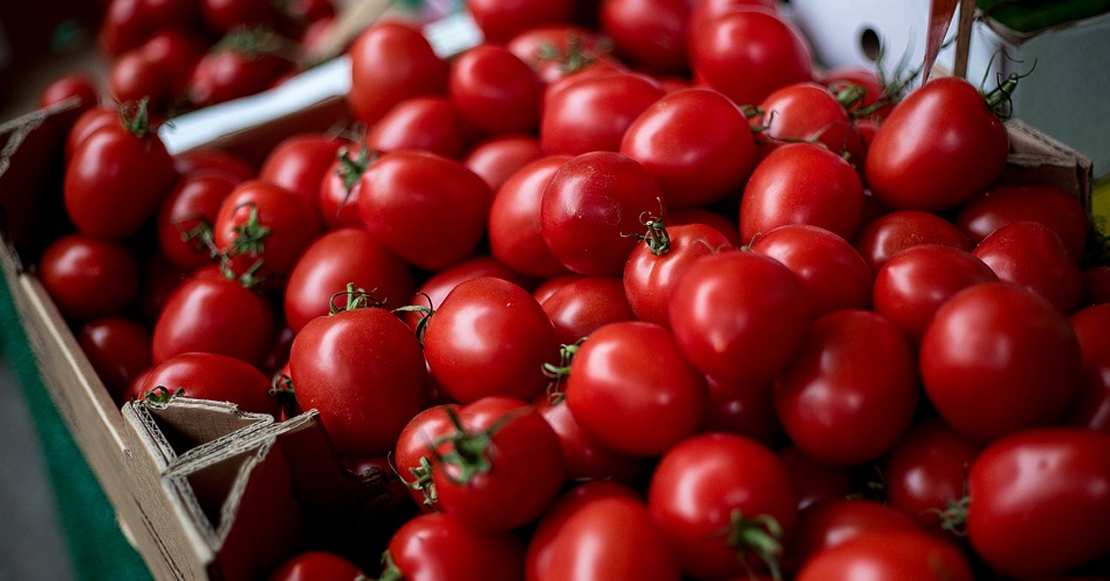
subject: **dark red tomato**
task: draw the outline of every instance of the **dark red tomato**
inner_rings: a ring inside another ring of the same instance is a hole
[[[136,102],[144,98],[148,99],[148,106],[154,111],[164,111],[170,104],[172,97],[162,76],[163,70],[154,61],[147,57],[141,46],[129,50],[112,61],[106,84],[109,96],[117,103]]]
[[[148,99],[151,110],[166,115],[183,99],[194,67],[207,50],[207,41],[193,33],[171,28],[158,31],[140,46],[130,49],[117,57],[112,62],[107,82],[108,92],[116,102],[137,101],[144,98]]]
[[[510,133],[532,133],[538,128],[540,113],[540,103],[543,92],[543,83],[534,70],[525,62],[503,46],[485,43],[468,49],[453,59],[448,80],[448,95],[463,119],[470,125],[486,135],[498,135]]]
[[[797,509],[802,510],[823,501],[847,497],[858,493],[852,472],[847,468],[830,466],[819,462],[807,456],[795,446],[789,445],[777,450],[776,454],[790,476],[792,487],[797,497]]]
[[[463,158],[463,163],[472,171],[484,179],[493,192],[497,192],[510,177],[526,165],[544,156],[537,137],[527,134],[516,135],[508,134],[487,138],[473,145]]]
[[[776,570],[781,554],[783,540],[792,534],[797,516],[795,497],[786,471],[770,449],[749,438],[731,434],[709,433],[690,437],[679,442],[662,456],[651,477],[648,492],[648,508],[676,551],[683,573],[699,579],[717,579],[745,572],[745,564],[756,570]]]
[[[519,286],[525,287],[530,283],[514,271],[490,256],[478,253],[455,265],[435,272],[421,283],[409,301],[409,305],[437,309],[448,294],[459,284],[465,281],[481,277],[495,277],[509,281]],[[418,322],[427,314],[419,311],[405,313],[403,317],[415,331]]]
[[[175,175],[172,159],[161,140],[150,125],[144,107],[121,114],[119,122],[106,125],[90,134],[75,148],[67,166],[64,185],[64,202],[67,215],[80,232],[94,236],[113,239],[122,239],[134,234],[153,213],[172,186]]]
[[[276,417],[279,413],[278,400],[270,394],[271,380],[255,367],[237,358],[214,353],[191,352],[177,355],[159,363],[147,374],[135,397],[145,397],[150,394],[159,395],[161,388],[188,398],[230,402],[236,404],[242,411],[269,414]]]
[[[942,304],[925,330],[919,352],[921,378],[927,395],[942,417],[958,432],[978,442],[988,442],[1009,433],[1056,422],[1062,417],[1082,381],[1080,351],[1076,335],[1064,314],[1042,297],[1030,290],[1012,283],[989,282],[977,284],[960,291]]]
[[[457,414],[459,407],[455,404],[437,404],[426,408],[411,418],[399,435],[393,452],[392,463],[395,471],[407,486],[414,501],[425,510],[434,510],[438,505],[431,471],[433,465],[437,460],[442,439],[457,428],[451,414]]]
[[[815,554],[801,567],[794,581],[850,581],[864,578],[877,581],[972,581],[976,578],[967,559],[957,546],[947,541],[920,532],[885,531],[861,535]]]
[[[679,581],[681,574],[676,557],[670,543],[642,500],[623,494],[616,493],[586,500],[566,513],[551,516],[557,523],[554,531],[535,540],[529,548],[530,553],[538,551],[545,557],[546,567],[529,568],[529,581],[560,581],[571,579],[578,581],[609,581],[621,579],[635,579],[641,581]]]
[[[974,196],[962,205],[955,219],[956,223],[976,244],[1003,225],[1016,220],[1033,220],[1049,226],[1064,242],[1072,257],[1078,260],[1083,256],[1091,223],[1085,210],[1077,197],[1062,189],[1047,184],[997,184]]]
[[[608,324],[594,331],[579,347],[571,363],[565,386],[566,404],[582,429],[608,448],[622,453],[644,456],[660,455],[682,439],[695,432],[700,425],[705,404],[707,388],[705,378],[683,356],[672,334],[660,325],[637,321],[628,321]]]
[[[315,318],[304,326],[294,339],[290,352],[289,365],[298,403],[305,409],[319,409],[321,421],[337,454],[353,457],[366,457],[380,455],[394,449],[398,436],[409,421],[427,405],[426,367],[419,343],[407,325],[389,311],[374,307],[358,307]],[[352,302],[357,302],[358,297],[351,295]]]
[[[690,266],[673,291],[669,311],[670,326],[683,353],[701,372],[729,381],[753,381],[772,377],[786,364],[802,341],[811,317],[805,288],[792,271],[777,260],[754,252],[727,252],[703,257]]]
[[[924,531],[940,532],[942,523],[941,512],[964,497],[969,467],[982,448],[979,444],[957,433],[940,418],[933,417],[914,424],[884,458],[881,465],[883,489],[888,506],[913,519]]]
[[[604,324],[622,321],[631,321],[637,318],[629,305],[622,280],[618,277],[584,277],[561,287],[540,304],[555,328],[557,341],[562,344],[572,344],[585,337]]]
[[[222,203],[238,183],[227,175],[215,172],[199,172],[193,175],[183,176],[159,207],[155,217],[159,249],[178,270],[188,271],[214,262],[212,241],[213,227]]]
[[[546,420],[526,402],[506,397],[485,397],[459,409],[459,427],[444,441],[438,461],[433,465],[433,479],[442,512],[456,516],[469,527],[488,531],[507,531],[534,522],[561,491],[565,476],[560,440]]]
[[[853,246],[842,237],[824,228],[802,224],[786,224],[759,235],[751,243],[751,250],[777,260],[792,270],[806,289],[814,318],[842,309],[870,309],[873,281],[872,273],[867,263]]]
[[[542,391],[549,380],[544,372],[544,364],[558,364],[560,343],[554,327],[543,309],[527,290],[502,278],[483,276],[461,282],[450,291],[428,320],[424,337],[424,351],[430,371],[436,378],[442,390],[455,401],[469,403],[494,395],[530,400]]]
[[[273,26],[277,24],[280,14],[276,4],[268,0],[199,0],[200,9],[206,26],[214,33],[218,35],[223,35],[241,27]]]
[[[382,22],[370,26],[360,33],[348,51],[351,61],[351,88],[348,94],[348,104],[355,116],[368,126],[372,126],[396,104],[407,98],[424,94],[445,94],[449,68],[447,63],[436,54],[428,41],[419,30],[399,22]]]
[[[1110,336],[1105,332],[1110,326],[1110,304],[1096,304],[1073,313],[1069,319],[1079,341],[1082,360],[1083,383],[1067,415],[1067,423],[1105,432],[1110,432]]]
[[[469,137],[463,121],[455,104],[443,95],[419,95],[404,99],[395,105],[367,130],[364,143],[371,149],[382,153],[405,150],[421,150],[454,159],[460,158],[468,145]]]
[[[167,299],[180,284],[189,277],[189,273],[176,268],[161,252],[152,252],[141,268],[141,277],[138,310],[145,322],[152,326],[157,320]]]
[[[532,27],[543,25],[568,22],[572,16],[574,5],[570,0],[516,0],[512,2],[506,2],[502,0],[474,0],[467,3],[467,9],[482,32],[485,39],[495,42],[504,42]]]
[[[799,513],[797,527],[787,552],[788,568],[795,569],[821,550],[838,545],[864,534],[899,532],[915,533],[921,531],[912,519],[888,506],[870,500],[843,498],[823,501]]]
[[[972,547],[997,573],[1022,578],[1064,574],[1078,566],[1110,555],[1110,530],[1104,525],[1110,514],[1110,435],[1082,428],[1043,428],[1019,432],[997,440],[983,450],[972,464],[968,477],[967,535]]]
[[[1008,134],[1002,121],[988,105],[976,87],[961,77],[935,77],[899,102],[879,128],[867,152],[866,179],[876,200],[888,210],[912,210],[941,211],[957,206],[988,186],[1000,173],[1005,165],[1009,150]]]
[[[691,5],[688,26],[688,34],[693,34],[693,31],[701,31],[714,20],[734,10],[761,9],[774,13],[778,12],[779,4],[777,0],[695,0]]]
[[[109,0],[99,30],[99,40],[102,47],[111,55],[116,56],[131,48],[139,46],[158,30],[171,27],[189,28],[200,23],[199,4],[194,0]]]
[[[177,153],[173,157],[175,171],[180,176],[186,176],[199,172],[207,173],[212,172],[221,174],[239,183],[256,177],[256,169],[242,157],[219,149],[203,147],[204,146]]]
[[[88,137],[101,128],[114,125],[119,123],[119,111],[118,106],[96,105],[81,113],[70,127],[66,136],[66,141],[64,151],[64,156],[67,167],[75,151]]]
[[[886,87],[876,70],[869,68],[847,66],[826,71],[819,81],[835,94],[849,97],[845,105],[853,117],[863,120],[880,121],[888,115],[895,102],[903,96],[897,92],[897,85]]]
[[[67,111],[52,116],[49,122],[60,136],[69,132],[73,125],[81,115],[98,105],[100,100],[98,89],[98,81],[94,81],[90,75],[80,72],[75,72],[62,75],[46,86],[39,95],[36,105],[38,109],[43,109],[60,106],[66,102]]]
[[[853,240],[861,226],[864,206],[864,191],[858,175],[844,159],[823,146],[807,143],[790,143],[776,148],[756,165],[744,189],[739,212],[739,223],[742,240],[747,243],[760,234],[786,224],[808,224],[826,229],[848,240]]]
[[[358,208],[358,200],[360,196],[362,175],[373,161],[377,159],[377,153],[364,146],[340,146],[330,166],[324,173],[318,189],[318,206],[326,229],[333,230],[350,227],[361,228],[363,224]]]
[[[387,557],[383,556],[386,567],[382,578],[404,579],[410,581],[437,581],[448,579],[455,581],[523,581],[525,548],[520,539],[508,532],[481,531],[469,526],[454,515],[443,513],[426,513],[408,520],[394,533],[387,546]]]
[[[695,78],[701,83],[719,90],[739,105],[756,105],[776,89],[794,83],[812,80],[812,60],[807,42],[798,30],[775,12],[756,8],[731,10],[709,21],[697,34],[689,35],[687,39],[691,67]]]
[[[636,235],[643,231],[644,216],[665,214],[666,206],[662,192],[646,169],[633,159],[613,151],[596,151],[576,156],[562,164],[553,174],[542,194],[540,216],[543,238],[552,254],[568,269],[581,274],[600,276],[617,275],[623,272],[631,251],[637,243]]]
[[[321,133],[302,133],[286,138],[274,146],[263,161],[256,179],[282,187],[304,198],[312,208],[319,205],[321,184],[336,160],[340,148],[349,145],[345,140]]]
[[[150,368],[153,364],[151,352],[151,331],[146,325],[134,319],[116,315],[89,320],[83,323],[77,337],[78,343],[114,401],[120,404],[124,402],[130,385],[140,374]]]
[[[808,141],[823,144],[838,155],[846,156],[848,161],[854,166],[862,166],[864,151],[862,140],[855,130],[848,110],[828,88],[815,82],[802,82],[781,87],[770,94],[758,105],[762,114],[757,122],[766,128],[760,133],[760,139],[769,147],[775,147],[784,143],[796,141]]]
[[[185,94],[193,68],[206,51],[208,40],[198,32],[174,28],[168,28],[156,31],[141,47],[144,56],[162,69],[161,74],[164,89],[171,105],[176,105],[178,100]]]
[[[734,220],[717,211],[706,208],[693,208],[689,209],[673,211],[666,217],[668,225],[675,226],[696,223],[712,227],[725,236],[731,245],[738,248],[742,245],[740,238],[738,223]]]
[[[1110,265],[1106,266],[1092,266],[1083,270],[1081,274],[1083,282],[1084,292],[1084,296],[1083,305],[1090,305],[1106,303],[1110,302]]]
[[[731,382],[707,376],[708,394],[700,432],[727,432],[749,437],[767,446],[775,446],[783,440],[785,435],[774,408],[773,381],[769,379],[750,382]]]
[[[549,298],[562,287],[575,281],[587,278],[583,275],[568,273],[567,274],[559,275],[549,278],[540,283],[533,291],[533,295],[541,304]]]
[[[250,29],[233,32],[198,60],[188,82],[187,100],[193,107],[200,108],[255,94],[271,87],[276,80],[292,68],[292,63],[276,52],[276,37],[251,39],[246,38],[249,34],[256,37],[274,34]]]
[[[688,88],[669,93],[652,104],[637,117],[626,130],[620,143],[619,151],[641,163],[658,183],[672,209],[696,208],[718,201],[742,186],[756,164],[755,143],[747,119],[737,106],[720,92],[707,88]]]
[[[566,472],[566,478],[571,481],[607,481],[633,484],[645,471],[645,460],[641,457],[613,451],[600,444],[597,440],[581,429],[565,401],[560,401],[546,393],[540,393],[532,402],[534,406],[552,428],[560,440]]]
[[[627,69],[611,55],[611,41],[597,30],[570,23],[535,26],[522,31],[507,42],[506,48],[536,71],[544,82],[550,84],[581,73],[590,74]]]
[[[1078,262],[1061,238],[1049,227],[1042,223],[1029,220],[1018,220],[1003,225],[982,240],[973,251],[974,255],[985,263],[997,274],[999,279],[1024,286],[1046,298],[1067,316],[1081,306],[1083,298],[1083,283]]]
[[[541,209],[544,190],[554,174],[571,157],[561,155],[542,157],[522,167],[512,174],[496,192],[490,210],[488,229],[488,240],[491,254],[501,262],[523,275],[546,278],[566,273],[567,269],[552,253],[544,239],[541,223]]]
[[[625,266],[622,279],[626,300],[636,317],[641,320],[669,327],[670,323],[668,310],[675,287],[688,268],[701,257],[731,250],[732,246],[726,237],[713,227],[698,223],[675,226],[666,226],[661,222],[654,222],[643,241],[632,249]]]
[[[598,18],[601,32],[612,39],[615,51],[619,58],[639,70],[659,75],[666,74],[681,74],[687,71],[686,38],[686,27],[692,3],[686,0],[610,0],[601,3]]]
[[[988,265],[974,255],[964,250],[940,244],[920,244],[906,249],[892,256],[879,270],[875,276],[873,290],[873,307],[875,312],[885,317],[898,326],[915,346],[919,344],[926,327],[941,304],[958,291],[981,282],[997,281],[998,277]]]
[[[265,581],[349,581],[365,575],[358,567],[346,559],[334,553],[320,550],[309,550],[297,554],[287,559],[267,577]]]
[[[973,246],[969,238],[951,222],[933,213],[909,210],[886,213],[880,215],[863,226],[854,240],[855,247],[876,273],[892,256],[909,247],[925,244],[942,244],[970,252]]]
[[[618,151],[624,134],[637,117],[665,94],[660,84],[644,74],[628,72],[572,76],[564,83],[550,86],[545,94],[539,130],[540,144],[546,153],[576,155],[596,151]]]
[[[117,242],[74,233],[61,236],[50,243],[43,252],[38,264],[38,275],[51,298],[64,317],[81,320],[121,313],[138,298],[140,283],[140,271],[135,259],[127,247]]]
[[[849,466],[876,459],[889,449],[911,424],[920,394],[913,347],[894,324],[874,312],[859,310],[841,310],[826,315],[814,321],[796,355],[775,379],[775,406],[785,431],[800,450],[817,461],[832,465]]]
[[[379,243],[366,231],[355,228],[344,228],[327,233],[314,240],[299,258],[290,273],[283,294],[283,308],[286,322],[294,331],[298,331],[313,318],[329,314],[334,296],[345,292],[349,283],[368,293],[388,308],[403,306],[415,290],[414,276],[406,263]]]
[[[493,194],[483,180],[457,161],[430,153],[415,151],[400,151],[383,155],[363,174],[358,205],[366,229],[385,246],[416,267],[428,270],[437,270],[456,264],[473,253],[484,236]]]
[[[264,297],[234,281],[217,274],[198,274],[182,283],[167,299],[160,316],[153,329],[153,358],[156,365],[178,354],[196,351],[228,355],[260,367],[274,339],[276,331],[273,309]]]

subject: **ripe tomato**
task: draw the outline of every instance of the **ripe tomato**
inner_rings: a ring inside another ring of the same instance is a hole
[[[565,266],[554,256],[544,240],[540,217],[544,190],[554,174],[571,157],[560,155],[543,157],[527,164],[512,174],[496,192],[490,210],[488,229],[488,239],[491,255],[514,270],[524,275],[547,278],[568,272]]]
[[[282,187],[304,198],[313,209],[317,208],[321,195],[320,190],[326,174],[332,167],[337,158],[339,149],[349,144],[345,140],[321,133],[299,133],[282,140],[265,156],[256,179]]]
[[[708,394],[700,432],[727,432],[749,437],[767,446],[775,446],[783,441],[785,435],[774,408],[774,382],[770,379],[747,382],[731,382],[707,376]]]
[[[370,164],[377,159],[377,153],[364,146],[352,146],[340,146],[326,171],[322,175],[318,190],[319,196],[317,203],[325,228],[333,230],[350,227],[362,228],[362,220],[358,208],[358,201],[361,190],[361,177]]]
[[[481,277],[494,277],[503,279],[522,287],[528,286],[528,281],[520,276],[514,271],[490,256],[478,253],[453,266],[437,271],[422,282],[410,300],[408,304],[423,307],[430,307],[433,311],[440,306],[445,298],[456,286],[465,281]],[[412,312],[405,317],[413,327],[424,317],[424,313]]]
[[[581,429],[566,403],[546,393],[541,393],[533,399],[533,404],[558,436],[563,454],[567,480],[579,482],[590,481],[606,481],[616,483],[632,483],[645,473],[646,460],[638,456],[616,452],[604,446],[596,439]]]
[[[1075,332],[1064,315],[1050,303],[1032,291],[1012,283],[987,282],[977,284],[958,292],[942,304],[925,330],[919,352],[921,378],[927,395],[942,417],[958,432],[978,442],[988,442],[1009,433],[1058,421],[1064,414],[1081,381],[1080,349]]]
[[[858,167],[863,163],[864,148],[862,140],[847,109],[829,89],[815,82],[803,82],[788,85],[775,90],[759,103],[760,118],[759,123],[765,127],[759,136],[766,141],[766,146],[771,148],[793,141],[807,141],[820,143],[839,155],[846,156],[851,165]]]
[[[135,397],[145,397],[149,394],[159,395],[160,387],[188,398],[232,402],[245,412],[265,413],[277,417],[279,412],[278,400],[270,394],[271,380],[255,367],[237,358],[214,353],[192,352],[176,355],[156,364],[145,377]]]
[[[661,84],[644,74],[629,72],[613,72],[602,74],[576,75],[557,85],[550,85],[545,93],[540,121],[539,134],[541,145],[546,153],[576,155],[596,151],[618,151],[625,132],[638,116],[665,94]]]
[[[406,521],[391,537],[383,561],[385,568],[380,579],[404,579],[410,581],[438,581],[448,579],[455,581],[523,581],[525,548],[522,542],[510,533],[483,531],[469,526],[455,515],[444,513],[425,513]]]
[[[110,0],[107,4],[103,19],[100,24],[99,35],[99,43],[112,55],[118,55],[129,49],[140,45],[156,31],[164,28],[175,27],[187,28],[200,23],[199,4],[194,0]]]
[[[421,150],[453,159],[460,158],[467,146],[470,138],[458,109],[447,97],[440,95],[418,95],[400,100],[368,129],[365,136],[365,144],[371,149],[380,153],[404,150]]]
[[[571,23],[541,25],[531,27],[520,32],[507,42],[506,47],[515,55],[534,69],[545,83],[550,84],[574,75],[627,70],[611,53],[610,40],[595,29]]]
[[[1080,345],[1083,375],[1083,383],[1069,410],[1067,417],[1067,423],[1105,432],[1110,432],[1110,337],[1104,332],[1110,322],[1110,304],[1097,304],[1082,309],[1071,315],[1069,321],[1076,333]]]
[[[432,466],[437,460],[443,438],[451,433],[456,427],[452,420],[452,414],[458,415],[458,404],[438,404],[425,408],[410,419],[398,436],[394,450],[392,464],[399,477],[407,486],[414,501],[425,511],[435,510],[438,506],[434,483],[432,479]]]
[[[503,46],[485,43],[471,48],[453,59],[448,80],[448,95],[464,120],[471,126],[488,135],[534,132],[538,128],[540,113],[540,103],[543,91],[543,83],[534,70],[525,62]]]
[[[799,513],[796,528],[787,552],[788,568],[795,568],[802,565],[821,550],[841,544],[864,534],[907,533],[921,532],[919,528],[911,518],[879,502],[850,498],[840,498],[823,501]]]
[[[686,0],[612,0],[601,3],[598,12],[599,26],[602,33],[611,38],[617,55],[636,69],[655,74],[681,74],[687,71],[686,42],[686,28],[691,3]]]
[[[383,22],[371,25],[361,32],[348,51],[351,61],[351,86],[348,96],[348,104],[355,117],[370,127],[396,104],[409,97],[425,94],[445,94],[449,67],[439,56],[419,30],[398,22]]]
[[[1001,280],[1021,285],[1032,290],[1047,299],[1063,313],[1069,315],[1081,306],[1083,297],[1083,283],[1079,265],[1059,235],[1044,223],[1028,220],[1017,220],[1000,227],[985,238],[976,246],[972,253],[990,267]]]
[[[594,331],[579,347],[571,363],[565,386],[566,404],[582,429],[608,448],[623,453],[644,456],[657,456],[700,427],[707,391],[705,379],[683,356],[670,332],[661,326],[639,321],[628,321],[608,324]]]
[[[817,461],[807,456],[795,446],[788,445],[777,450],[776,454],[790,476],[792,487],[797,497],[797,509],[803,510],[823,501],[847,497],[858,493],[854,479],[854,475],[849,468],[832,466]]]
[[[320,550],[307,550],[288,558],[267,577],[265,581],[349,581],[365,575],[358,567],[346,559],[334,553]]]
[[[687,28],[688,34],[702,30],[713,20],[730,12],[739,9],[761,9],[774,13],[778,12],[779,4],[777,0],[695,0],[691,5],[691,11]]]
[[[75,319],[88,319],[101,316],[121,313],[135,301],[139,294],[140,278],[139,268],[134,257],[128,248],[121,243],[76,233],[72,233],[57,238],[46,247],[38,262],[38,274],[47,292],[63,316]]]
[[[1080,565],[1110,555],[1110,530],[1104,524],[1110,515],[1110,435],[1082,428],[1055,428],[1028,429],[999,439],[983,450],[971,465],[968,477],[967,535],[972,547],[997,573],[1022,578],[1062,575]]]
[[[475,0],[468,3],[467,8],[486,39],[496,42],[504,42],[524,31],[536,26],[568,22],[573,14],[574,3],[568,0],[520,0],[512,2],[506,2],[495,0]]]
[[[860,535],[850,540],[818,552],[802,565],[794,581],[848,581],[864,578],[883,581],[971,581],[976,578],[967,559],[957,546],[949,542],[920,532],[884,531]]]
[[[475,143],[462,159],[463,163],[472,171],[484,179],[493,192],[497,192],[511,176],[526,165],[544,156],[537,137],[529,134],[509,134],[490,137]]]
[[[225,174],[217,172],[198,172],[192,175],[183,175],[158,208],[155,218],[159,249],[178,270],[189,271],[214,262],[213,227],[223,202],[239,182]]]
[[[973,245],[968,236],[952,223],[938,215],[928,212],[908,210],[881,214],[863,226],[854,240],[854,245],[875,273],[893,256],[903,250],[912,246],[924,244],[943,244],[971,252]]]
[[[651,477],[648,490],[648,507],[660,528],[675,549],[683,572],[698,579],[718,579],[744,572],[747,566],[755,570],[777,571],[783,540],[792,534],[797,515],[796,502],[787,472],[771,450],[753,440],[733,434],[709,433],[685,438],[664,453]]]
[[[56,134],[63,135],[67,134],[79,117],[99,104],[98,82],[89,75],[82,72],[75,72],[62,75],[46,86],[39,94],[36,106],[39,110],[58,106],[64,102],[70,102],[70,108],[51,117],[48,123],[55,128]]]
[[[955,207],[986,187],[999,175],[1005,165],[1009,150],[1009,138],[1002,121],[987,104],[977,88],[961,77],[934,77],[899,102],[880,126],[867,151],[866,178],[875,199],[888,210],[912,210],[941,211]]]
[[[190,105],[200,108],[255,94],[271,87],[276,80],[291,69],[292,63],[279,52],[280,42],[273,32],[250,29],[237,29],[229,34],[200,58],[193,69],[188,83],[187,100]]]
[[[561,344],[573,344],[589,335],[595,330],[605,324],[622,321],[631,321],[637,318],[627,300],[622,280],[617,277],[583,277],[560,287],[542,302],[541,306],[555,328],[557,341]]]
[[[202,16],[207,27],[217,34],[225,34],[240,27],[256,27],[260,25],[275,26],[281,14],[275,4],[266,0],[199,0],[200,7]]]
[[[218,149],[204,146],[177,153],[173,156],[174,168],[179,176],[189,176],[195,173],[218,173],[238,183],[256,177],[257,169],[241,156]]]
[[[77,337],[78,343],[114,401],[121,405],[125,400],[129,387],[139,376],[153,365],[151,350],[151,331],[145,324],[129,317],[117,315],[112,315],[86,321],[81,326]]]
[[[184,96],[193,68],[206,51],[206,42],[194,34],[173,29],[167,29],[157,33],[143,44],[127,51],[113,59],[107,81],[107,89],[112,98],[119,103],[148,99],[148,105],[152,111],[162,114],[168,113],[171,107],[176,106]]]
[[[1083,256],[1091,226],[1087,213],[1077,197],[1066,191],[1052,185],[1019,183],[1009,184],[1004,183],[994,185],[971,198],[961,205],[954,221],[969,237],[974,243],[978,243],[1004,224],[1018,220],[1034,220],[1049,226],[1064,242],[1073,258],[1077,260]]]

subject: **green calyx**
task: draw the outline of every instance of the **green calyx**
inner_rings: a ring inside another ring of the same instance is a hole
[[[775,581],[782,580],[780,562],[783,552],[782,539],[783,531],[777,520],[770,515],[762,514],[749,518],[744,516],[738,508],[731,512],[729,527],[724,532],[727,546],[736,551],[737,558],[744,567],[750,571],[748,560],[748,552],[752,553],[764,563]]]
[[[151,136],[155,133],[155,129],[151,126],[149,112],[149,99],[145,97],[140,100],[124,103],[119,106],[118,115],[121,125],[131,134],[140,139],[144,139]]]
[[[553,405],[561,403],[565,397],[562,387],[564,381],[570,373],[571,365],[574,357],[585,338],[583,337],[573,344],[563,344],[560,349],[560,360],[558,364],[544,363],[542,367],[542,371],[549,381],[546,387],[546,391],[549,402]]]
[[[352,282],[348,282],[346,286],[345,290],[333,294],[329,302],[329,315],[334,315],[344,311],[348,311],[363,308],[378,307],[382,307],[383,303],[372,295],[371,293],[359,288]],[[344,298],[342,305],[336,303],[336,299]]]

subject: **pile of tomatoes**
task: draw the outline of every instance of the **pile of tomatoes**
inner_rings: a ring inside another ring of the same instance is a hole
[[[350,468],[378,466],[410,511],[382,546],[352,552],[314,545],[272,573],[271,579],[352,579],[360,570],[384,580],[613,580],[867,579],[1104,579],[1110,558],[1110,283],[1087,212],[1073,195],[1050,185],[1002,180],[1010,143],[996,105],[1004,105],[1012,84],[980,89],[959,78],[937,78],[907,93],[870,71],[823,71],[813,62],[805,40],[772,0],[609,0],[602,2],[472,0],[467,4],[486,41],[450,58],[439,57],[417,29],[399,22],[374,23],[351,46],[350,126],[345,132],[298,134],[280,142],[258,165],[221,150],[198,150],[170,156],[150,128],[148,104],[89,108],[69,130],[63,204],[72,228],[42,252],[37,271],[115,400],[173,395],[224,400],[281,418],[315,407],[338,458]]]

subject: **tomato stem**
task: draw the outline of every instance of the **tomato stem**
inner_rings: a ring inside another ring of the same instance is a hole
[[[149,99],[146,96],[137,102],[133,101],[121,104],[118,111],[119,121],[126,130],[137,138],[142,139],[149,137],[153,133],[149,116]]]
[[[751,570],[747,561],[747,552],[752,551],[767,567],[774,579],[778,581],[782,579],[779,561],[783,551],[781,541],[783,530],[775,518],[764,513],[750,518],[745,518],[739,509],[734,509],[731,514],[726,543],[728,547],[736,550],[737,558],[746,569]]]
[[[179,396],[184,397],[185,391],[183,387],[179,387],[175,390],[171,390],[163,385],[158,385],[145,395],[145,399],[150,402],[165,404],[169,403],[175,398]]]
[[[383,566],[382,572],[376,581],[404,581],[404,574],[396,565],[389,551],[385,550],[382,555],[381,562]]]
[[[348,282],[346,286],[345,290],[334,293],[329,301],[329,315],[334,315],[346,311],[370,307],[382,307],[383,303],[377,299],[369,292],[361,288],[357,288],[353,282]],[[343,306],[337,305],[335,301],[338,297],[342,297],[346,300]]]
[[[551,405],[557,405],[563,401],[565,394],[561,388],[564,379],[569,376],[571,363],[580,345],[586,339],[582,337],[575,344],[563,344],[560,349],[560,360],[559,364],[544,363],[542,367],[543,372],[549,379],[546,389],[548,400]]]

